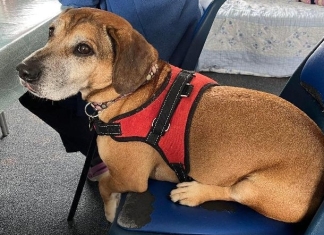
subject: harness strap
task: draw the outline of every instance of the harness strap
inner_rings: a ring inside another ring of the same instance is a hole
[[[182,70],[178,75],[171,87],[163,103],[159,113],[157,117],[152,124],[152,127],[146,139],[147,142],[153,145],[157,145],[161,137],[168,129],[170,122],[170,120],[178,105],[182,97],[189,97],[192,87],[189,83],[195,75],[191,72]]]
[[[121,127],[119,123],[105,123],[101,121],[98,117],[95,117],[90,120],[90,128],[92,125],[95,129],[98,135],[121,135]]]
[[[179,163],[171,163],[169,164],[172,169],[176,174],[176,175],[179,180],[179,182],[187,182],[192,181],[194,180],[190,177],[185,169],[183,164]]]

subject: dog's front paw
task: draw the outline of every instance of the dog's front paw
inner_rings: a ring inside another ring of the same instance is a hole
[[[177,184],[177,188],[171,191],[170,197],[173,202],[177,202],[183,205],[194,207],[204,202],[202,198],[201,184],[195,181],[191,181],[193,182],[186,182]]]
[[[113,222],[115,217],[117,208],[119,204],[120,198],[120,193],[112,193],[108,202],[106,203],[105,204],[105,215],[107,220],[111,223]]]

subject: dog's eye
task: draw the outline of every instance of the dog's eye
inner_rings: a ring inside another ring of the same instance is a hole
[[[50,39],[54,34],[54,30],[55,28],[54,27],[50,27],[49,30],[49,35],[48,35]]]
[[[92,49],[89,45],[82,43],[76,46],[75,51],[74,51],[76,55],[85,56],[93,55],[94,53]]]

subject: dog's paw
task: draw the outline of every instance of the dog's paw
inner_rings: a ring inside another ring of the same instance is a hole
[[[203,192],[201,190],[201,184],[195,181],[191,181],[193,182],[186,182],[177,184],[177,188],[171,191],[170,197],[173,202],[177,202],[182,205],[191,206],[191,207],[196,206],[204,202],[201,197]]]
[[[121,194],[119,193],[112,193],[108,202],[106,203],[105,204],[105,215],[107,220],[111,223],[113,222],[115,217],[117,208],[119,204]]]

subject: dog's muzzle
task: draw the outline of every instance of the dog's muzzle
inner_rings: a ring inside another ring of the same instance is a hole
[[[20,63],[16,68],[16,69],[19,73],[19,77],[26,82],[31,83],[35,82],[35,81],[39,80],[41,74],[41,70],[39,66],[37,64],[33,63],[28,64],[24,63]]]

